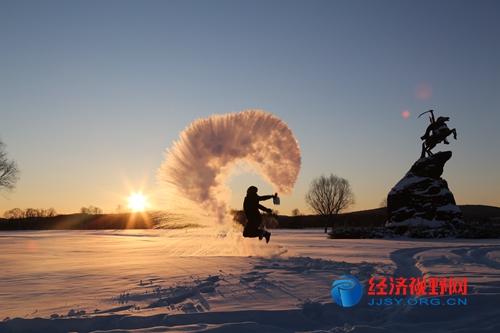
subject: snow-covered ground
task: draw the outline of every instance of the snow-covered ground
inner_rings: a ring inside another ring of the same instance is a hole
[[[500,240],[328,240],[321,230],[275,230],[270,244],[253,239],[241,239],[238,233],[198,229],[176,230],[88,231],[37,231],[0,233],[0,321],[0,332],[30,331],[34,332],[101,331],[124,332],[291,332],[300,331],[329,332],[500,332]],[[352,274],[365,283],[373,275],[416,277],[422,276],[467,277],[469,284],[468,304],[464,306],[368,306],[367,296],[357,306],[344,309],[331,301],[330,290],[332,281],[344,274]]]

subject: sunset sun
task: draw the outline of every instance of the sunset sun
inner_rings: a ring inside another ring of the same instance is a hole
[[[128,198],[128,207],[131,211],[136,212],[140,212],[144,211],[147,207],[149,205],[146,197],[141,193],[132,193]]]

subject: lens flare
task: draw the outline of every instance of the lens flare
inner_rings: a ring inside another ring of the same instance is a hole
[[[432,88],[430,84],[424,83],[418,84],[415,90],[415,95],[417,99],[422,100],[429,100],[432,96]]]
[[[408,119],[410,116],[411,115],[409,110],[404,110],[401,112],[401,116],[405,119]]]
[[[165,160],[159,170],[159,178],[170,188],[174,189],[183,197],[193,202],[204,211],[217,218],[220,223],[224,221],[230,196],[230,191],[225,184],[231,173],[231,169],[239,162],[243,161],[249,164],[266,180],[273,185],[275,191],[286,194],[292,191],[300,169],[301,157],[298,143],[288,125],[272,114],[259,110],[247,110],[242,112],[218,115],[196,120],[192,123],[181,133],[179,138],[167,152]]]

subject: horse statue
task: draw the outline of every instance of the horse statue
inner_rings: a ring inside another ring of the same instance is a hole
[[[425,141],[422,143],[422,147],[421,158],[425,157],[426,152],[428,156],[432,156],[433,154],[431,150],[438,144],[442,142],[445,144],[449,144],[447,137],[452,134],[455,140],[457,139],[457,133],[455,128],[449,129],[446,123],[451,118],[447,117],[441,117],[441,116],[436,119],[434,115],[433,110],[429,110],[420,114],[418,118],[424,114],[429,113],[432,115],[429,118],[430,124],[427,128],[425,133],[420,139]]]

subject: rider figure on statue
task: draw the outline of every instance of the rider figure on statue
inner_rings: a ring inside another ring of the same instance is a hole
[[[447,136],[453,134],[455,141],[457,138],[457,134],[456,129],[449,129],[446,123],[451,118],[447,117],[440,117],[436,120],[434,116],[433,110],[429,110],[419,115],[420,116],[426,113],[431,113],[431,116],[429,118],[431,123],[427,128],[425,134],[420,138],[425,141],[422,145],[422,150],[421,157],[425,157],[425,153],[432,155],[431,151],[438,143],[442,142],[445,144],[450,144],[447,140]]]

